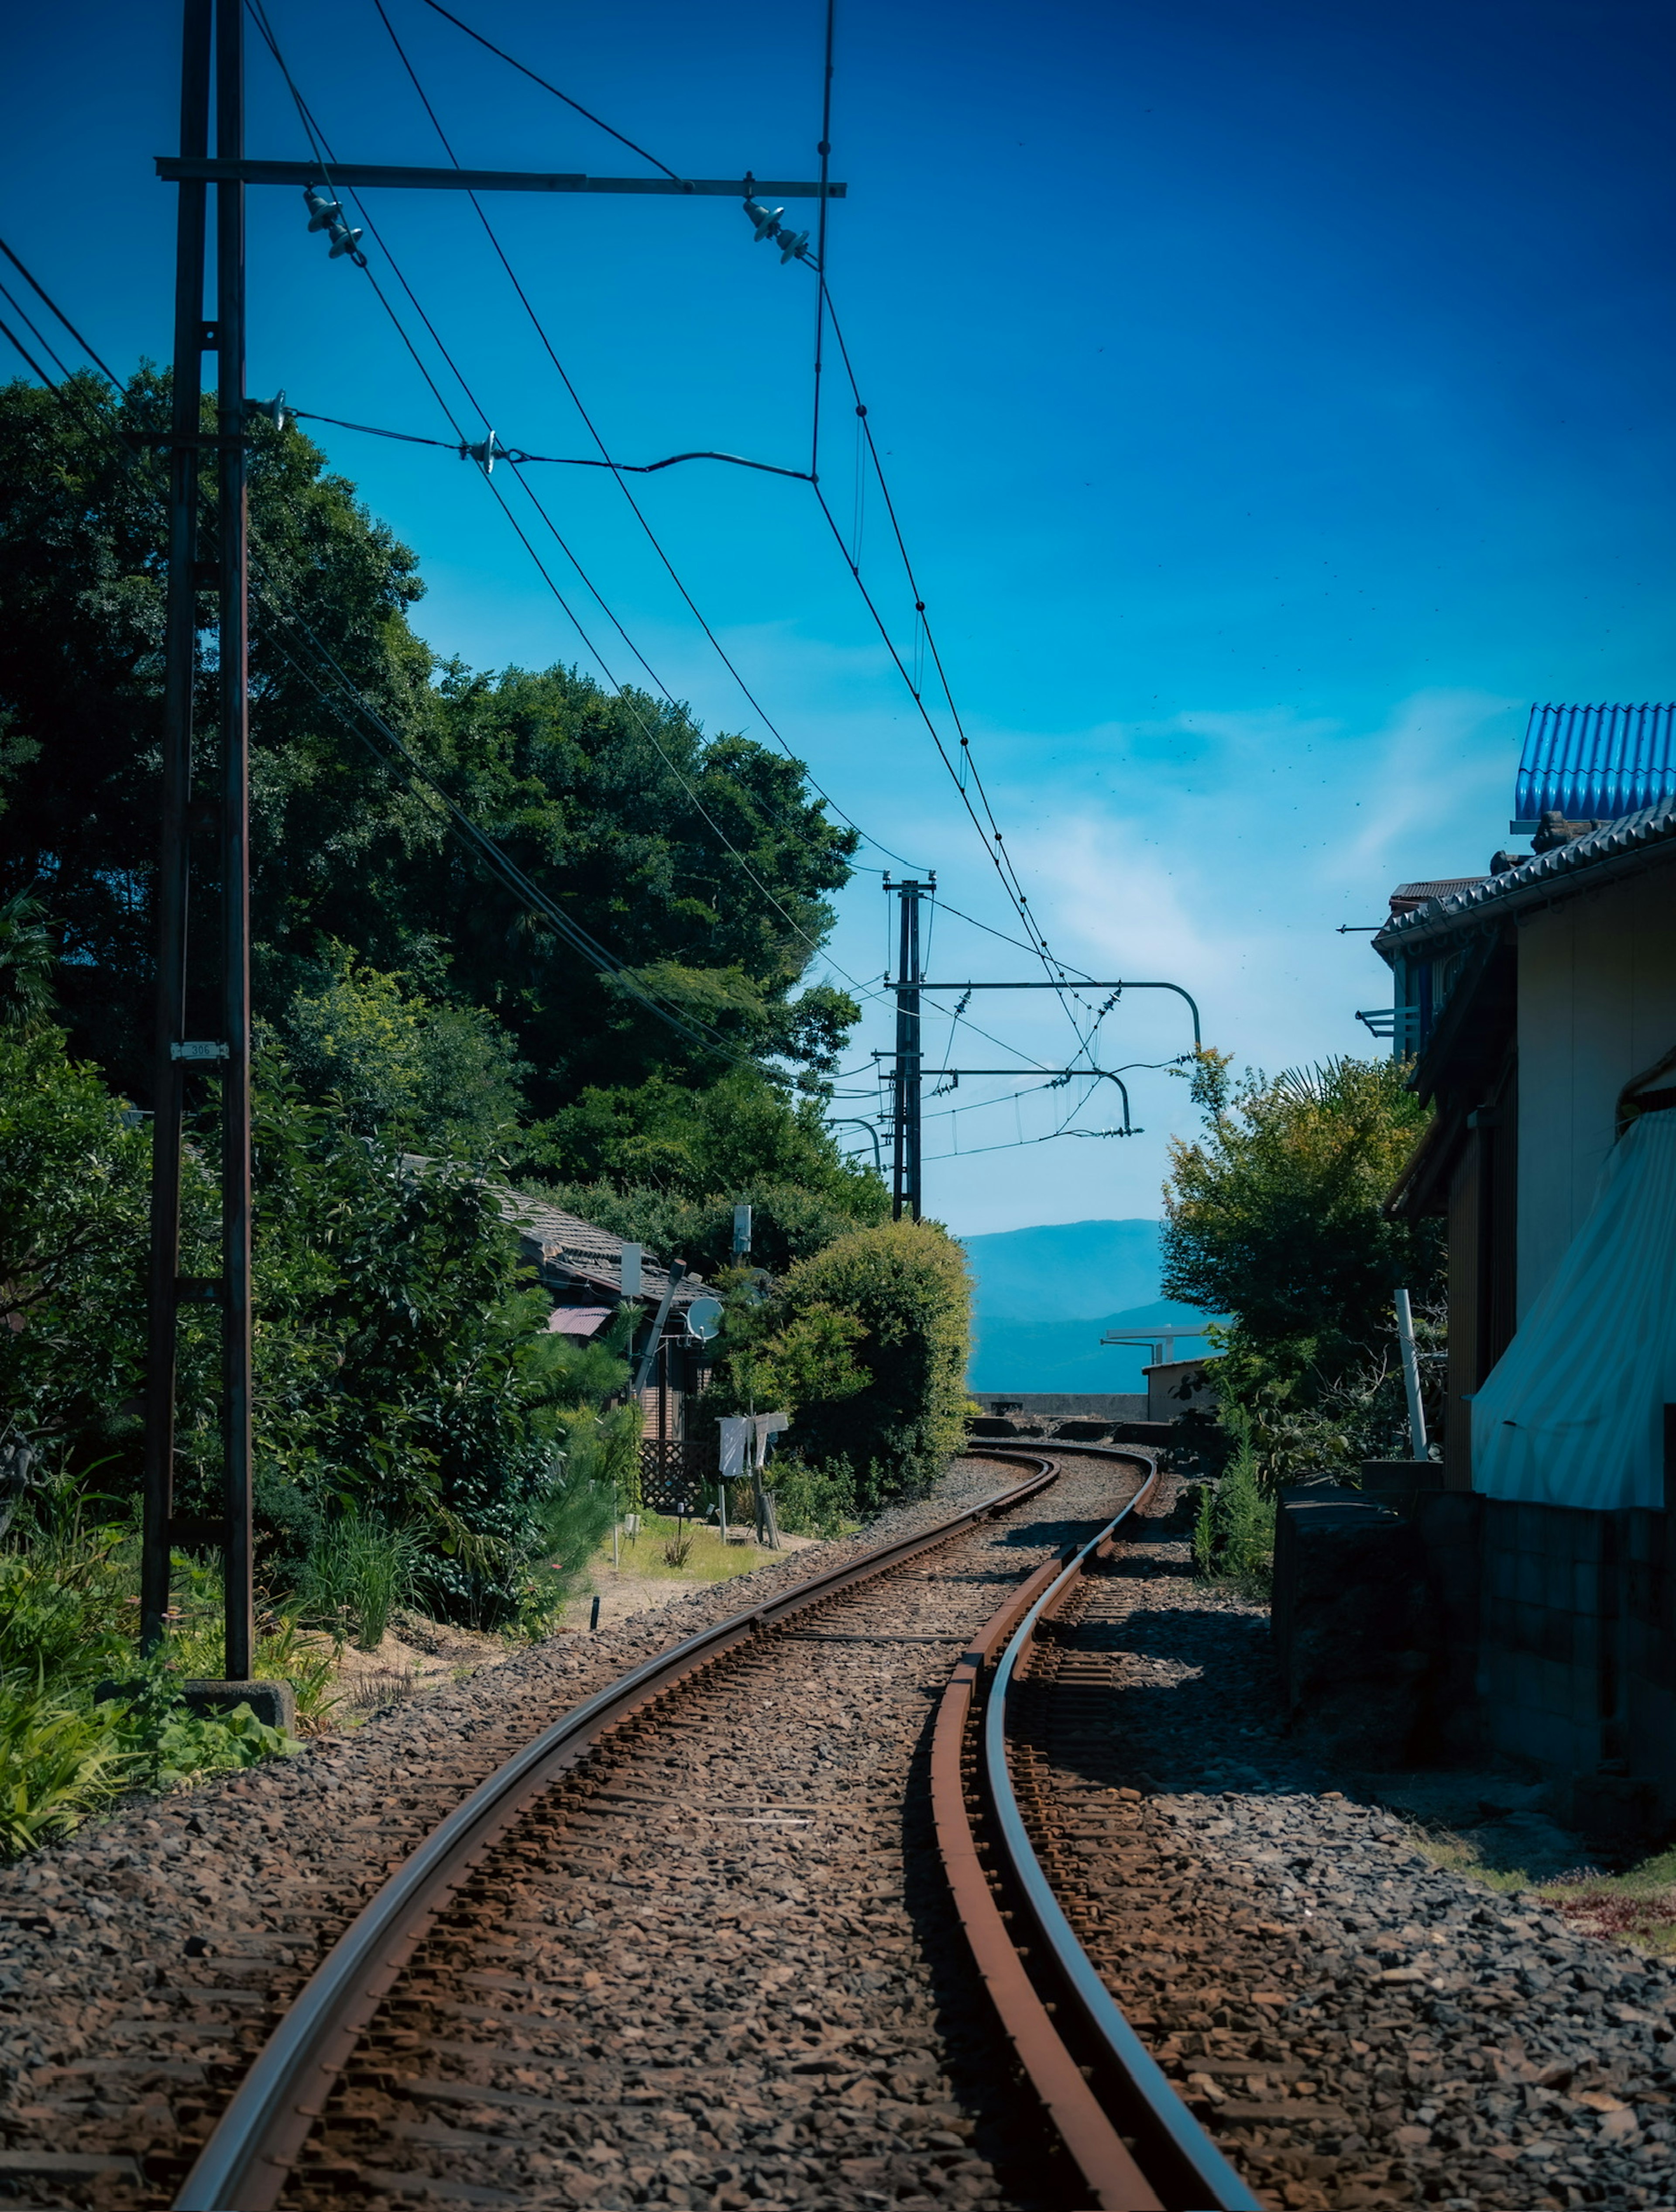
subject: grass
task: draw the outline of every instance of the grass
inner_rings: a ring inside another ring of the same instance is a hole
[[[720,1581],[750,1571],[779,1555],[757,1548],[754,1542],[723,1541],[719,1529],[704,1522],[689,1520],[683,1525],[671,1517],[643,1512],[638,1537],[623,1539],[621,1548],[622,1569],[638,1578]],[[610,1565],[611,1547],[609,1534],[592,1559],[595,1572]],[[685,1540],[685,1557],[678,1560],[671,1556]]]
[[[1547,1880],[1534,1880],[1523,1869],[1502,1869],[1484,1864],[1464,1840],[1450,1833],[1417,1831],[1412,1838],[1417,1848],[1435,1865],[1501,1894],[1533,1896],[1564,1916],[1580,1934],[1617,1940],[1657,1956],[1676,1956],[1676,1850],[1660,1852],[1615,1875],[1586,1866]]]
[[[128,1522],[95,1522],[66,1497],[48,1493],[0,1548],[0,1858],[13,1857],[64,1837],[125,1791],[175,1790],[203,1775],[234,1770],[299,1747],[293,1739],[264,1725],[246,1711],[212,1717],[191,1712],[179,1696],[180,1680],[222,1671],[220,1571],[177,1553],[167,1637],[163,1650],[143,1661],[137,1652],[138,1542]],[[269,1620],[258,1644],[258,1675],[292,1681],[308,1726],[321,1726],[331,1703],[331,1652],[322,1652],[287,1619]],[[112,1683],[123,1685],[120,1696],[99,1695]]]

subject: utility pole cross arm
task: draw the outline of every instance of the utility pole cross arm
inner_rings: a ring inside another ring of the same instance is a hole
[[[234,183],[302,188],[326,181],[341,189],[389,188],[457,191],[744,198],[766,194],[779,198],[841,198],[847,195],[842,182],[767,181],[747,175],[739,179],[607,178],[577,173],[546,173],[343,162],[303,162],[245,158],[234,160],[198,155],[154,156],[157,176],[165,182]]]

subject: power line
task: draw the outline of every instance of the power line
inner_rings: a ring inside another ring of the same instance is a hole
[[[558,354],[543,322],[518,276],[479,197],[472,191],[468,196],[493,249],[567,393],[598,451],[599,465],[611,471],[629,507],[676,590],[734,683],[786,757],[798,758],[697,605],[650,521],[623,478],[623,469],[612,459],[608,447]],[[452,165],[460,167],[452,143],[380,0],[373,2],[416,94]],[[904,866],[915,865],[870,836],[838,805],[799,759],[796,763],[827,806],[870,845]],[[823,159],[821,220],[824,236],[826,168]],[[812,482],[796,471],[772,471]],[[750,466],[767,469],[768,465],[747,463]],[[631,472],[652,472],[649,467]]]
[[[52,376],[36,362],[8,324],[0,319],[0,335],[3,335],[43,385],[56,393],[60,388]]]
[[[63,376],[70,376],[71,371],[12,292],[3,283],[0,281],[0,298],[3,298],[23,325],[30,332]]]
[[[3,253],[88,356],[100,370],[115,388],[121,390],[120,382],[76,326],[52,299],[15,253],[3,240],[0,240],[0,253]]]
[[[438,0],[425,0],[425,3],[477,43],[538,85],[671,179],[680,181],[678,173],[582,105],[454,15]]]
[[[560,608],[571,623],[588,653],[641,726],[643,733],[687,794],[701,818],[738,862],[741,869],[815,957],[823,958],[865,996],[879,996],[852,978],[785,906],[706,808],[701,798],[665,750],[595,644],[509,507],[486,465],[483,471],[485,483]],[[654,686],[672,706],[677,703],[604,599],[534,490],[515,469],[519,485],[589,592]],[[489,416],[364,207],[352,193],[365,225],[453,377],[488,429]],[[260,0],[248,0],[252,13],[286,82],[312,144],[323,164],[331,160],[330,148],[289,73]],[[362,257],[355,258],[460,441],[467,443],[461,426],[423,362],[381,286]],[[439,135],[452,160],[453,153],[438,124]]]

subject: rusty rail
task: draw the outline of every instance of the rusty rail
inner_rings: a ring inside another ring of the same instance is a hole
[[[1150,1452],[1056,1444],[1054,1450],[1139,1460],[1151,1469],[1133,1498],[1093,1540],[1042,1568],[1011,1595],[961,1658],[939,1705],[932,1747],[932,1797],[940,1853],[971,1952],[1023,2071],[1096,2205],[1117,2212],[1261,2212],[1259,2201],[1199,2126],[1100,1980],[1047,1881],[1017,1807],[1006,1754],[1007,1696],[1041,1624],[1060,1607],[1091,1562],[1110,1553],[1118,1528],[1153,1491],[1158,1474]],[[978,1790],[996,1881],[981,1856],[968,1779],[968,1753],[975,1748]],[[992,1667],[979,1741],[974,1746],[972,1722],[980,1689]]]
[[[719,1623],[636,1668],[565,1715],[489,1778],[436,1827],[338,1938],[258,2054],[174,2198],[175,2212],[272,2212],[295,2161],[377,2008],[467,1872],[561,1774],[578,1763],[608,1730],[754,1637],[1029,1499],[1057,1478],[1053,1461],[1031,1453],[1002,1455],[984,1450],[969,1456],[1031,1462],[1036,1470],[1026,1481],[921,1534],[893,1541]]]

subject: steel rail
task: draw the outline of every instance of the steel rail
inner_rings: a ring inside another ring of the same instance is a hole
[[[1058,1477],[1054,1462],[1036,1453],[993,1454],[987,1449],[967,1455],[1035,1463],[1030,1479],[925,1532],[895,1540],[720,1622],[639,1666],[574,1707],[499,1768],[434,1829],[337,1940],[258,2055],[173,2200],[175,2212],[273,2212],[294,2163],[367,2026],[437,1916],[472,1867],[562,1773],[579,1763],[607,1730],[749,1640],[1032,1498]]]
[[[1260,2212],[1260,2201],[1209,2139],[1121,2012],[1084,1951],[1044,1873],[1018,1807],[1007,1756],[1008,1698],[1043,1624],[1062,1606],[1094,1560],[1110,1553],[1116,1530],[1151,1492],[1157,1480],[1157,1465],[1120,1513],[1059,1567],[1044,1568],[1008,1601],[960,1665],[945,1699],[947,1741],[933,1747],[933,1772],[941,1749],[945,1799],[950,1766],[957,1786],[968,1717],[984,1660],[1005,1639],[984,1710],[979,1766],[1004,1878],[1019,1916],[1009,1930],[978,1857],[962,1789],[950,1841],[959,1852],[962,1826],[970,1867],[962,1866],[956,1902],[1008,2034],[1097,2204],[1120,2212]],[[1085,2078],[1048,2005],[1063,2017],[1068,2006],[1072,2039],[1097,2054],[1095,2087]],[[993,1978],[985,1964],[998,1958],[997,1936],[1006,1952]],[[1022,1947],[1044,1970],[1032,1975],[1019,1951]],[[1101,1455],[1103,1447],[1054,1447]]]

